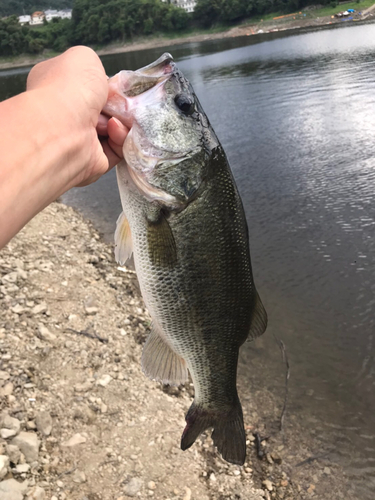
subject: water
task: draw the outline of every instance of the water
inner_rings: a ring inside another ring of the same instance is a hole
[[[253,389],[269,391],[277,399],[283,389],[284,366],[273,335],[280,337],[286,346],[291,367],[286,432],[291,432],[292,423],[311,437],[311,448],[304,458],[320,453],[325,456],[323,465],[337,465],[344,470],[349,483],[343,498],[373,499],[375,484],[375,327],[375,215],[373,199],[375,175],[375,79],[373,67],[375,56],[375,24],[290,35],[280,34],[184,45],[170,48],[181,68],[192,83],[227,153],[243,199],[249,225],[253,266],[257,285],[269,315],[269,327],[266,336],[244,349],[240,364],[240,388],[246,394],[248,379]],[[107,238],[111,238],[115,221],[121,210],[114,176],[113,172],[88,188],[73,190],[64,196],[64,201],[78,208],[97,225]],[[134,69],[157,59],[162,50],[156,49],[104,57],[103,61],[109,75],[123,68]],[[0,99],[21,90],[25,80],[25,70],[0,73]],[[318,498],[340,498],[328,493],[330,478],[323,492],[318,493]]]

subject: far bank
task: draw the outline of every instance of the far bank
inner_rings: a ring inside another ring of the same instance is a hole
[[[365,24],[373,22],[375,13],[375,4],[367,11],[365,16],[360,17],[360,15],[343,18],[337,18],[330,15],[316,18],[299,16],[292,17],[287,15],[277,19],[264,20],[262,19],[256,22],[244,24],[220,31],[211,31],[186,34],[172,38],[164,36],[141,38],[129,43],[112,43],[104,47],[100,48],[93,47],[99,56],[144,50],[152,48],[168,48],[180,44],[246,36],[263,37],[261,36],[268,33],[289,31],[292,33],[301,29],[311,30],[352,25]],[[0,71],[4,69],[32,66],[59,54],[57,52],[47,51],[42,54],[34,55],[24,55],[11,58],[0,58]]]

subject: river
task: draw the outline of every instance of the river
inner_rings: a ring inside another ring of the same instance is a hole
[[[375,216],[374,202],[375,160],[375,23],[342,28],[292,34],[280,33],[174,46],[171,50],[179,66],[190,80],[229,158],[244,204],[249,226],[252,260],[257,286],[269,315],[269,327],[265,336],[244,348],[239,371],[241,391],[263,390],[274,396],[281,408],[285,369],[275,337],[284,343],[290,365],[289,394],[284,426],[291,436],[294,426],[311,439],[305,458],[315,457],[322,467],[339,467],[347,481],[344,494],[317,493],[317,498],[373,499],[375,487]],[[91,219],[108,239],[112,237],[116,219],[121,210],[114,175],[112,171],[93,186],[68,192],[62,199]],[[163,49],[155,49],[103,57],[108,75],[123,69],[135,69],[156,59]],[[26,69],[0,71],[0,100],[21,91],[25,83]]]

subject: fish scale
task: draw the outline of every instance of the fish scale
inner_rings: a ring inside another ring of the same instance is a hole
[[[136,96],[124,96],[125,108],[133,110],[127,114],[114,112],[113,102],[107,108],[128,126],[135,126],[153,148],[160,148],[165,154],[158,154],[152,170],[141,166],[154,164],[147,160],[150,149],[142,151],[144,141],[129,137],[130,157],[126,140],[124,144],[125,161],[116,168],[124,215],[119,218],[116,234],[116,255],[122,264],[133,251],[135,267],[144,301],[154,322],[142,354],[142,366],[147,376],[171,384],[185,383],[189,371],[195,388],[194,401],[186,416],[187,424],[181,439],[182,450],[190,447],[201,432],[213,426],[213,440],[223,458],[232,463],[244,464],[246,449],[242,410],[236,387],[236,378],[239,348],[247,338],[254,338],[264,332],[267,320],[265,311],[255,288],[251,266],[247,224],[242,204],[226,156],[189,83],[174,64],[170,55],[165,53],[158,61],[132,74],[132,81],[137,83],[137,73],[141,80],[146,73],[159,83]],[[117,75],[110,84],[121,96],[121,77]],[[176,106],[179,101],[185,104],[183,111]],[[128,79],[123,87],[129,90]]]

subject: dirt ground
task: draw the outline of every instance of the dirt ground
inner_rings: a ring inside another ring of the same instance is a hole
[[[113,247],[103,242],[95,229],[71,208],[55,202],[35,218],[0,252],[0,499],[6,500],[123,500],[130,498],[165,500],[212,500],[329,499],[350,498],[341,492],[346,488],[339,468],[319,462],[312,457],[309,440],[299,431],[298,422],[288,415],[286,431],[279,432],[277,425],[280,414],[280,403],[259,384],[249,399],[240,383],[247,436],[247,461],[243,467],[229,465],[218,456],[207,431],[186,453],[179,449],[185,414],[192,401],[193,389],[191,383],[179,388],[168,388],[147,379],[141,371],[140,358],[142,347],[149,330],[150,320],[139,293],[135,273],[117,265],[113,258]]]

